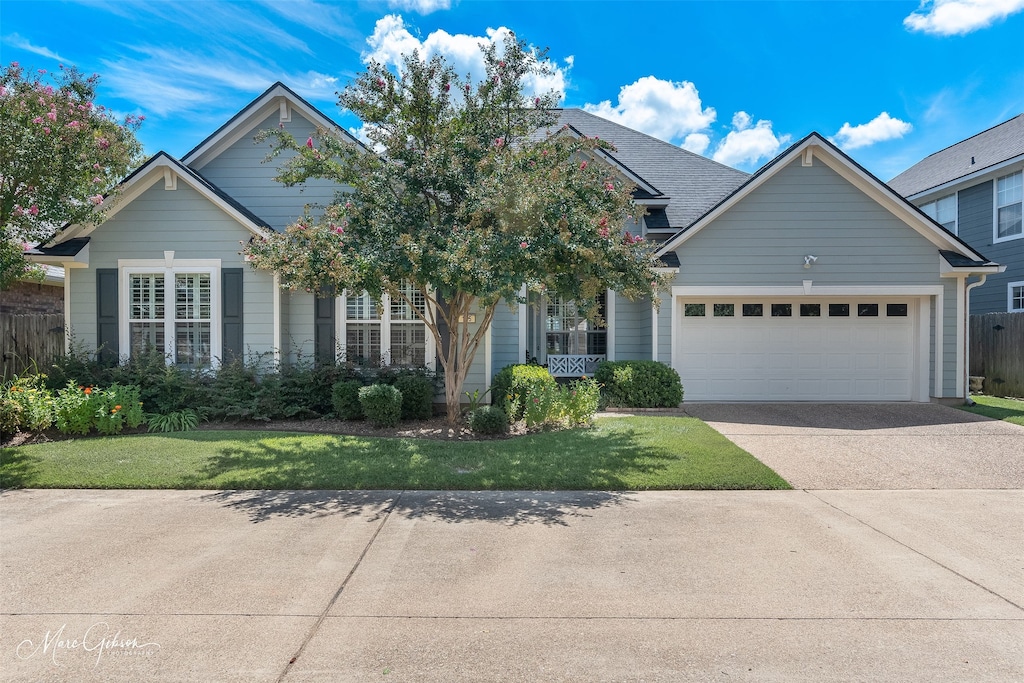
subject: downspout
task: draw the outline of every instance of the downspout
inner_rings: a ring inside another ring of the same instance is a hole
[[[970,311],[970,296],[971,290],[984,284],[987,278],[987,274],[982,273],[978,282],[967,285],[965,289],[965,301],[964,312],[965,318],[965,333],[964,342],[965,346],[964,357],[964,369],[965,405],[972,406],[976,404],[970,397],[970,323],[969,319]]]

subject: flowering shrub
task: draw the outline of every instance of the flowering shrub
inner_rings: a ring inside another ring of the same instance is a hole
[[[135,428],[142,424],[144,420],[142,404],[139,400],[140,390],[138,386],[125,386],[115,384],[102,391],[94,391],[91,401],[95,408],[95,427],[98,432],[109,435],[120,433],[124,427]]]
[[[87,435],[94,425],[96,409],[92,402],[92,395],[94,391],[91,387],[79,386],[70,381],[67,386],[57,393],[54,402],[56,427],[63,433]]]
[[[144,422],[142,403],[138,400],[140,392],[139,387],[114,384],[105,390],[87,386],[79,386],[70,381],[67,386],[58,392],[54,400],[55,421],[58,429],[63,433],[85,435],[94,429],[103,434],[119,434],[125,426],[136,428]]]
[[[600,397],[600,386],[594,379],[585,377],[571,383],[568,387],[561,387],[562,391],[563,418],[569,427],[588,426],[592,424],[599,405]]]
[[[119,122],[110,111],[94,102],[98,76],[85,77],[72,68],[50,75],[44,69],[32,74],[13,61],[0,72],[0,175],[3,181],[0,209],[0,241],[3,247],[0,262],[0,282],[21,276],[25,267],[20,248],[21,240],[35,242],[52,233],[54,227],[69,223],[98,221],[109,202],[104,198],[140,159],[142,149],[134,135],[143,118],[130,115]],[[13,244],[20,246],[16,253],[8,247]]]
[[[527,407],[527,396],[541,397],[533,395],[543,386],[554,387],[556,382],[547,369],[536,365],[520,364],[507,366],[497,373],[494,378],[491,390],[492,401],[497,405],[503,406],[510,420],[515,421],[523,418]]]
[[[53,398],[51,392],[45,387],[45,375],[26,375],[21,377],[17,377],[4,388],[3,398],[12,402],[18,406],[16,411],[18,416],[16,422],[12,422],[13,426],[9,431],[1,428],[0,431],[11,433],[18,430],[32,432],[42,431],[50,427],[53,421]]]

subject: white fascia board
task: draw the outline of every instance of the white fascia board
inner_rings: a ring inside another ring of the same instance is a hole
[[[28,254],[24,256],[29,262],[62,267],[66,270],[73,268],[87,268],[89,265],[89,244],[87,243],[75,256],[39,255]]]
[[[1006,272],[1007,265],[995,264],[980,266],[956,267],[950,264],[939,254],[939,267],[940,277],[959,277],[965,275],[996,274]]]
[[[1024,163],[1024,154],[1022,154],[948,181],[938,185],[905,197],[916,204],[920,201],[944,196],[976,184],[989,175],[993,176],[1013,165]]]

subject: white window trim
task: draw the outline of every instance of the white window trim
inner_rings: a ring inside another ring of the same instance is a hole
[[[118,259],[118,285],[119,289],[118,306],[119,357],[130,357],[131,350],[130,315],[130,276],[136,274],[160,274],[164,275],[165,299],[165,343],[164,354],[169,365],[174,362],[174,316],[167,317],[166,312],[173,308],[173,301],[167,298],[167,281],[178,273],[201,274],[210,274],[211,300],[210,323],[211,368],[218,368],[222,355],[221,275],[221,259],[175,259],[172,252],[165,252],[165,259]]]
[[[391,323],[413,323],[423,325],[425,334],[425,367],[432,370],[436,365],[436,344],[433,334],[427,327],[426,323],[418,318],[410,320],[393,320],[391,316],[391,296],[385,293],[381,298],[379,305],[381,309],[381,317],[375,320],[352,319],[352,324],[380,324],[381,361],[383,366],[391,366]],[[349,321],[347,314],[347,291],[343,291],[341,295],[336,298],[336,332],[337,346],[347,358],[347,325]]]
[[[1024,170],[1012,172],[993,179],[992,183],[993,189],[993,217],[992,230],[993,244],[1005,242],[1024,238],[1024,229],[1018,234],[1002,237],[998,237],[998,212],[1000,207],[998,203],[998,184],[1000,179],[1019,174],[1022,174],[1022,182],[1024,182]],[[1022,199],[1022,208],[1024,208],[1024,199]],[[1009,204],[1005,206],[1010,206],[1013,204]]]
[[[1024,281],[1008,282],[1007,289],[1007,312],[1024,312],[1024,305],[1020,308],[1014,308],[1013,303],[1014,295],[1013,291],[1015,287],[1020,287],[1024,288]]]

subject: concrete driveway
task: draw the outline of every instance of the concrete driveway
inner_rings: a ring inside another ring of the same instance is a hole
[[[1024,523],[1024,493],[1017,491],[938,491],[546,493],[95,491],[24,490],[0,492],[0,679],[24,681],[802,681],[859,680],[926,681],[1018,681],[1024,679]]]
[[[785,403],[710,403],[685,405],[686,412],[701,419],[772,468],[797,489],[1024,489],[1024,427],[986,418],[950,407],[934,404],[894,403],[848,404]]]

